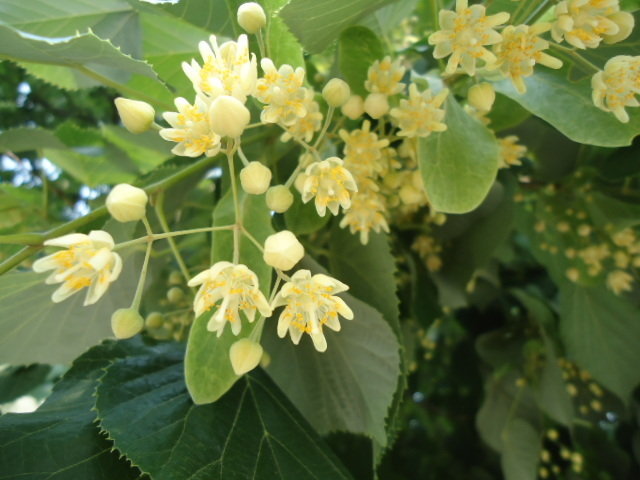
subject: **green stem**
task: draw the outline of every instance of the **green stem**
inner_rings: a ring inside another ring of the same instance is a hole
[[[148,265],[152,247],[153,243],[151,240],[149,240],[147,246],[143,263],[140,274],[136,290],[133,301],[132,300],[131,308],[137,310],[138,312],[140,304],[148,270]]]
[[[539,6],[522,22],[525,24],[532,25],[542,16],[545,14],[549,5],[554,0],[543,0]]]
[[[313,146],[313,149],[317,149],[323,139],[330,124],[335,110],[334,106],[329,106],[323,127]]]
[[[214,231],[229,230],[233,229],[235,225],[229,225],[227,226],[205,227],[199,228],[176,231],[158,234],[153,234],[117,244],[115,246],[112,250],[117,250],[148,241],[153,241],[165,239],[178,236],[210,232]]]
[[[243,226],[241,226],[241,230],[244,235],[262,252],[264,251],[263,245]]]
[[[237,148],[237,144],[230,146],[228,143],[227,148],[227,158],[234,205],[235,223],[233,231],[233,263],[238,265],[240,256],[240,231],[242,228],[242,219],[240,207],[239,198],[236,175],[235,174],[234,155]]]
[[[190,274],[186,265],[172,236],[168,236],[166,238],[173,253],[176,261],[187,283],[190,279]],[[156,214],[162,229],[165,234],[170,233],[170,231],[163,208],[164,196],[164,191],[160,191],[156,199],[155,210]]]
[[[563,46],[554,42],[549,42],[552,50],[556,50],[565,54],[571,57],[578,63],[590,70],[593,70],[598,73],[601,69],[597,66],[586,59],[575,50]]]

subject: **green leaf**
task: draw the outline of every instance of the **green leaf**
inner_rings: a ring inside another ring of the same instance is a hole
[[[602,287],[590,288],[584,287],[568,282],[563,282],[560,286],[560,333],[567,351],[567,357],[592,374],[595,379],[617,395],[625,402],[629,401],[631,392],[640,382],[640,371],[637,367],[640,363],[640,350],[636,342],[640,335],[639,309],[624,297],[618,297]]]
[[[348,28],[341,33],[338,46],[338,54],[340,71],[354,93],[362,96],[366,96],[367,92],[364,86],[366,80],[369,67],[377,60],[381,60],[384,55],[383,45],[375,33],[363,26],[354,26]]]
[[[350,233],[346,230],[336,227],[331,230],[330,249],[330,269],[333,276],[349,285],[351,294],[363,301],[367,301],[382,314],[396,335],[400,337],[399,308],[396,292],[397,286],[395,276],[397,270],[394,257],[391,252],[388,235],[382,234],[371,234],[367,245],[362,245],[359,241],[359,237]]]
[[[447,213],[466,213],[476,208],[485,198],[494,182],[498,168],[499,149],[494,134],[477,120],[466,113],[450,94],[446,102],[446,114],[445,119],[448,129],[441,133],[434,133],[419,142],[419,162],[424,184],[432,206],[437,211]]]
[[[0,371],[0,404],[7,403],[29,393],[36,388],[42,385],[47,379],[52,367],[48,365],[35,364],[27,366],[8,367]]]
[[[380,313],[370,306],[350,295],[343,293],[342,297],[354,312],[354,320],[341,320],[341,332],[326,331],[328,347],[325,353],[317,352],[306,334],[297,347],[288,337],[281,339],[276,336],[276,316],[267,322],[263,338],[263,346],[272,359],[267,371],[311,424],[322,434],[337,431],[346,431],[363,434],[372,437],[383,447],[387,444],[385,420],[398,384],[400,373],[399,343],[394,333]],[[312,271],[322,271],[316,264],[311,264]]]
[[[14,271],[0,276],[0,363],[20,364],[39,363],[68,363],[89,347],[112,335],[110,324],[111,312],[130,304],[137,284],[142,253],[135,254],[130,250],[122,253],[124,265],[121,275],[109,288],[106,294],[95,305],[82,307],[85,294],[83,290],[60,304],[54,304],[49,297],[59,285],[44,285],[44,279],[48,275]]]
[[[171,480],[179,478],[225,479],[230,478],[275,479],[349,479],[349,475],[317,435],[267,376],[259,370],[247,375],[216,403],[203,406],[194,406],[184,386],[182,358],[184,352],[178,344],[171,344],[166,347],[148,347],[146,355],[117,360],[108,368],[96,390],[96,408],[101,426],[114,441],[115,446],[131,459],[134,464],[157,480]]]
[[[27,2],[19,0],[7,0],[0,3],[0,17],[5,22],[20,30],[44,37],[60,37],[73,36],[79,33],[86,33],[90,30],[99,37],[105,39],[110,39],[114,45],[122,48],[126,53],[140,57],[140,32],[137,13],[128,1],[120,0],[106,0],[98,2],[80,2],[65,0],[53,2],[46,0],[31,0]]]
[[[0,151],[6,151],[21,152],[46,148],[66,148],[64,144],[59,140],[53,132],[39,127],[32,128],[22,127],[19,127],[7,130],[0,133]]]
[[[594,224],[606,230],[608,226],[613,226],[615,231],[637,226],[640,222],[640,205],[636,202],[634,203],[617,199],[599,192],[594,192],[590,195],[592,200],[586,204],[587,209]]]
[[[330,218],[328,214],[321,218],[317,213],[315,206],[313,202],[303,203],[297,192],[293,192],[294,197],[294,201],[290,208],[284,214],[285,221],[287,228],[294,233],[300,235],[305,235],[316,232],[326,225]]]
[[[66,67],[75,69],[84,76],[108,84],[120,84],[125,82],[133,75],[140,75],[154,79],[158,78],[149,64],[126,55],[119,50],[108,40],[101,39],[92,32],[59,39],[36,37],[21,32],[5,24],[0,23],[0,58],[20,62],[33,62]]]
[[[558,71],[542,68],[538,69],[534,75],[526,79],[527,91],[524,95],[518,93],[508,79],[495,84],[496,90],[517,102],[533,114],[548,122],[569,138],[579,143],[610,147],[630,145],[634,137],[640,133],[640,113],[635,109],[629,108],[630,122],[626,124],[619,122],[613,114],[600,110],[593,103],[590,77],[577,82],[571,82],[567,79],[568,71],[566,67]]]
[[[527,422],[521,419],[517,418],[510,422],[504,433],[504,448],[502,453],[501,462],[505,480],[536,480],[538,477],[537,467],[539,459],[539,454],[541,446],[541,438],[537,431]]]
[[[419,4],[419,0],[401,0],[381,8],[359,22],[364,26],[371,29],[377,34],[386,38],[396,29],[401,22],[412,15],[416,9],[417,5]]]
[[[195,404],[204,404],[216,401],[240,378],[233,371],[229,357],[229,350],[232,344],[241,338],[248,337],[257,325],[257,321],[250,325],[245,318],[240,335],[235,336],[228,325],[220,337],[205,328],[214,311],[203,314],[196,319],[190,331],[185,362],[185,372],[187,387]],[[261,243],[274,232],[271,226],[271,217],[262,196],[249,195],[242,193],[240,200],[243,222],[250,233]],[[263,261],[261,252],[244,235],[240,243],[240,262],[248,266],[258,277],[261,290],[268,296],[271,280],[271,268]],[[233,231],[223,231],[214,233],[213,244],[213,263],[224,260],[233,261]],[[235,223],[235,217],[232,192],[230,188],[216,207],[214,214],[214,225],[219,226],[229,225]]]
[[[168,159],[172,157],[169,144],[160,137],[156,131],[150,131],[139,134],[134,134],[129,132],[125,128],[113,125],[103,125],[100,130],[104,139],[114,145],[127,154],[140,173],[146,174],[161,164]]]
[[[531,116],[530,113],[516,102],[501,94],[497,94],[496,99],[488,116],[490,120],[490,126],[493,131],[498,132],[520,125],[525,120]]]
[[[233,37],[234,35],[232,18],[234,17],[236,12],[229,9],[225,0],[182,0],[172,5],[162,5],[162,9],[183,20],[193,25],[211,33],[228,37]]]
[[[113,450],[113,445],[101,434],[95,422],[95,412],[91,411],[95,403],[94,392],[98,378],[103,374],[103,370],[113,359],[136,353],[133,348],[124,349],[119,343],[108,342],[90,350],[75,361],[73,366],[59,383],[55,385],[53,393],[36,412],[28,414],[6,414],[0,417],[0,479],[7,480],[19,479],[40,480],[111,480],[115,478],[120,480],[135,479],[141,474],[124,460],[119,459],[119,453]],[[139,349],[139,342],[134,343]]]
[[[340,0],[326,0],[322,2],[315,0],[291,0],[279,13],[290,29],[296,36],[305,49],[310,53],[320,53],[330,45],[340,34],[343,29],[356,23],[360,19],[380,8],[397,0],[351,0],[347,2]]]
[[[283,64],[288,64],[294,67],[304,67],[305,65],[300,44],[296,38],[291,32],[283,20],[277,14],[280,9],[290,1],[288,0],[264,0],[262,3],[269,17],[265,34],[269,56],[277,67]]]

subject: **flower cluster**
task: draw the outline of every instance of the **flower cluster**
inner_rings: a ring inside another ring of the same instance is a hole
[[[640,105],[635,96],[640,93],[640,57],[622,56],[615,56],[606,63],[603,71],[597,73],[592,77],[593,99],[596,106],[605,111],[613,113],[619,121],[625,123],[629,122],[629,116],[624,107],[636,107]]]

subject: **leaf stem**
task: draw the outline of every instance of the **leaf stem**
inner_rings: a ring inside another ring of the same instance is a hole
[[[234,205],[235,223],[233,231],[233,263],[238,265],[240,254],[240,230],[242,227],[242,220],[239,201],[237,182],[235,173],[234,154],[237,149],[237,145],[230,146],[228,143],[227,148],[227,158]]]
[[[135,293],[131,306],[132,309],[139,310],[139,308],[146,279],[148,270],[148,265],[153,243],[153,241],[149,239],[148,241],[144,259]]]
[[[232,230],[235,225],[224,226],[206,227],[161,233],[157,233],[141,237],[131,240],[116,244],[113,250],[117,250],[130,247],[147,241],[155,241],[165,239],[172,237],[216,231],[227,230]]]
[[[312,147],[315,151],[320,144],[323,139],[330,124],[336,107],[329,106],[325,120],[324,124],[320,133]]]
[[[155,205],[155,212],[162,229],[165,234],[169,233],[170,231],[163,208],[164,198],[164,190],[161,190],[158,194]],[[190,274],[186,265],[172,236],[167,236],[166,238],[172,251],[176,261],[187,283],[190,279]]]

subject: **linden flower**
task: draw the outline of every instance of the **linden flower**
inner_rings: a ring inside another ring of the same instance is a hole
[[[607,275],[606,283],[608,288],[613,291],[614,295],[619,295],[624,292],[632,290],[633,277],[628,273],[624,271],[620,270],[615,270]]]
[[[379,140],[377,134],[370,131],[370,122],[366,119],[362,124],[362,128],[353,130],[350,133],[343,129],[338,132],[345,144],[344,151],[345,157],[344,161],[347,169],[355,175],[359,177],[371,177],[382,172],[385,166],[383,158],[383,149],[389,145],[389,140],[385,139]]]
[[[365,87],[370,93],[381,93],[385,95],[393,95],[404,91],[404,86],[401,82],[406,70],[400,63],[400,58],[392,62],[390,57],[388,56],[381,61],[376,61],[369,67]]]
[[[531,26],[526,25],[508,26],[502,31],[503,40],[494,47],[493,51],[497,59],[495,63],[487,67],[490,70],[499,69],[505,76],[511,79],[518,92],[523,94],[527,91],[523,78],[532,75],[535,64],[539,63],[550,68],[558,69],[562,67],[562,61],[543,52],[549,47],[549,42],[539,37],[539,35],[552,29],[550,23],[541,23]]]
[[[412,83],[409,88],[409,99],[404,99],[400,100],[400,106],[392,109],[390,113],[396,120],[400,128],[398,135],[412,138],[415,137],[427,137],[433,132],[441,132],[446,130],[447,126],[442,121],[445,115],[445,110],[440,108],[449,92],[446,88],[433,97],[431,90],[419,91],[416,85]]]
[[[271,59],[264,57],[261,61],[261,66],[264,72],[264,77],[257,80],[255,97],[265,105],[261,114],[261,120],[265,123],[280,123],[286,126],[292,125],[307,114],[305,106],[308,99],[307,89],[303,87],[305,72],[303,68],[299,67],[294,70],[292,66],[284,64],[278,70]]]
[[[298,118],[294,123],[287,127],[285,132],[281,135],[281,140],[285,142],[292,138],[301,139],[307,142],[311,141],[315,132],[320,130],[322,122],[323,116],[319,109],[319,105],[314,99],[313,91],[304,88],[305,92],[304,106],[306,113],[302,118]]]
[[[629,123],[629,116],[624,107],[636,107],[640,105],[635,97],[640,91],[640,56],[633,57],[629,56],[617,56],[610,59],[605,65],[604,70],[597,73],[592,77],[592,96],[594,104],[602,110],[613,113],[619,121],[625,123]]]
[[[46,284],[63,283],[51,296],[53,302],[58,303],[84,288],[89,287],[84,302],[85,306],[94,304],[104,295],[110,283],[117,279],[122,269],[122,261],[120,256],[112,251],[114,242],[110,234],[104,231],[91,231],[88,235],[76,233],[44,241],[44,245],[65,247],[66,249],[36,260],[33,265],[33,270],[38,273],[50,270],[54,270],[46,280]]]
[[[196,318],[215,306],[216,310],[207,325],[207,331],[216,332],[219,338],[222,334],[226,323],[230,321],[232,333],[237,336],[241,330],[241,322],[238,310],[242,310],[248,321],[253,322],[257,311],[267,318],[272,312],[266,299],[259,289],[257,276],[246,266],[242,264],[235,264],[221,260],[208,269],[198,274],[187,283],[191,287],[200,285],[194,301],[194,310]]]
[[[335,331],[341,330],[338,314],[349,320],[353,319],[353,312],[342,299],[333,295],[348,290],[348,286],[324,274],[317,274],[312,276],[310,270],[298,270],[282,288],[275,298],[272,307],[286,306],[278,319],[277,334],[282,339],[288,331],[294,344],[298,345],[303,333],[308,333],[317,351],[324,352],[328,346],[322,329],[324,325]]]
[[[451,55],[444,73],[450,74],[454,73],[459,64],[468,75],[475,75],[476,60],[481,59],[488,63],[495,62],[495,56],[483,46],[497,44],[503,37],[493,28],[504,23],[509,19],[510,15],[504,12],[489,16],[485,14],[486,10],[483,5],[476,5],[468,6],[468,0],[456,0],[456,11],[441,10],[439,14],[439,22],[441,29],[431,35],[428,40],[430,44],[435,45],[434,58],[439,59]]]
[[[249,54],[249,49],[247,35],[239,35],[238,42],[228,41],[219,46],[215,35],[211,35],[209,43],[203,41],[199,43],[199,50],[204,62],[202,67],[193,59],[190,64],[183,62],[183,70],[194,86],[196,92],[205,94],[209,99],[214,99],[221,95],[232,96],[244,103],[248,95],[253,94],[257,79],[257,66],[255,54]]]
[[[629,12],[620,12],[618,0],[562,0],[556,7],[555,12],[557,19],[553,26],[551,33],[555,41],[559,42],[564,39],[570,44],[580,49],[597,48],[603,39],[609,43],[623,40],[633,31],[634,17]]]
[[[197,97],[193,106],[186,99],[179,97],[174,100],[179,112],[163,112],[163,117],[173,128],[164,128],[159,131],[160,136],[165,140],[179,143],[171,151],[177,156],[197,157],[203,154],[210,157],[219,153],[221,137],[212,131],[209,124],[207,112],[207,106],[200,97]]]
[[[518,144],[519,139],[516,135],[512,135],[498,139],[500,156],[499,161],[499,168],[507,168],[511,166],[518,166],[522,164],[521,159],[525,157],[527,150],[525,146]]]
[[[351,206],[350,192],[357,192],[357,188],[356,183],[352,175],[347,169],[343,167],[344,162],[337,157],[331,157],[323,161],[315,162],[307,167],[305,173],[307,176],[303,185],[302,198],[303,202],[306,203],[315,197],[315,204],[317,212],[319,216],[325,216],[327,207],[333,215],[337,215],[339,211],[340,206],[345,210]]]
[[[389,232],[389,227],[385,217],[386,209],[385,200],[383,196],[373,189],[369,189],[357,193],[353,196],[351,206],[344,216],[339,225],[342,229],[348,226],[352,234],[359,233],[360,237],[360,241],[364,246],[368,243],[370,231],[381,232],[379,231]]]

